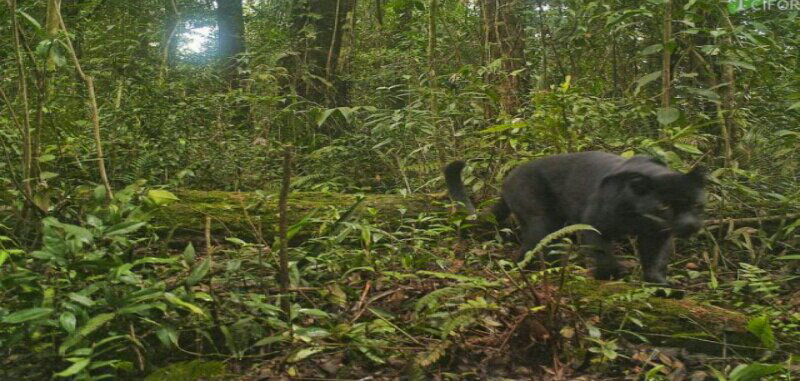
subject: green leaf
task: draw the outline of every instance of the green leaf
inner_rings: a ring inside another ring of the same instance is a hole
[[[61,327],[66,331],[71,334],[75,331],[76,325],[76,319],[75,315],[71,312],[65,312],[60,315],[59,320]]]
[[[50,154],[46,154],[38,157],[38,162],[43,163],[45,163],[53,160],[57,157],[54,155]]]
[[[692,145],[681,143],[673,143],[673,146],[678,149],[685,152],[697,155],[702,155],[703,153],[696,147]]]
[[[70,377],[75,375],[81,371],[88,366],[91,360],[90,358],[83,358],[79,359],[66,369],[63,371],[55,374],[55,376],[60,377]]]
[[[115,225],[107,229],[105,233],[105,237],[110,237],[120,235],[125,235],[133,232],[139,229],[147,223],[143,222],[131,221],[127,221]]]
[[[769,349],[775,349],[776,345],[775,339],[768,318],[765,314],[764,316],[756,317],[749,320],[746,327],[748,331],[752,333],[760,339],[763,345]]]
[[[648,55],[653,54],[659,52],[663,49],[663,44],[659,43],[658,44],[654,44],[647,47],[641,50],[640,54],[643,55]]]
[[[95,303],[92,299],[86,296],[75,293],[69,293],[68,296],[71,300],[84,306],[89,307],[93,306]]]
[[[153,203],[159,206],[167,205],[175,201],[177,201],[180,199],[178,197],[169,191],[157,189],[153,189],[148,191],[147,196]]]
[[[656,113],[658,122],[662,125],[668,125],[676,121],[680,116],[680,111],[673,107],[667,107],[665,108],[659,108]]]
[[[211,263],[209,258],[205,258],[196,266],[194,268],[189,276],[186,280],[186,286],[192,286],[196,284],[204,278],[208,273],[210,269],[210,265]]]
[[[751,63],[738,60],[722,60],[721,59],[720,64],[726,65],[730,65],[738,67],[749,70],[751,70],[755,71],[756,67],[752,64]]]
[[[713,101],[718,101],[720,98],[719,94],[712,90],[701,88],[686,88],[687,91],[693,94],[698,95]]]
[[[293,363],[298,362],[310,356],[319,352],[323,351],[324,349],[320,347],[313,347],[311,348],[304,348],[299,350],[295,352],[287,358],[286,362]]]
[[[31,308],[19,311],[10,314],[3,318],[2,322],[8,324],[17,324],[22,323],[27,321],[36,320],[45,317],[49,315],[53,312],[53,308]]]
[[[312,309],[302,308],[298,310],[299,314],[312,316],[319,317],[329,318],[330,316],[327,312],[317,309]]]
[[[164,297],[171,303],[178,306],[185,308],[190,311],[201,316],[206,316],[203,310],[195,305],[184,301],[179,298],[171,293],[164,293]]]
[[[253,346],[256,347],[268,345],[284,341],[287,339],[282,335],[277,335],[275,336],[271,336],[263,338],[254,343]]]
[[[775,259],[782,260],[800,260],[800,255],[786,255],[784,256],[778,257]]]
[[[316,119],[316,120],[318,127],[321,127],[331,115],[334,112],[338,110],[335,108],[330,108],[332,109],[327,109],[322,112]]]
[[[750,364],[741,364],[734,369],[730,374],[729,379],[731,381],[755,381],[763,379],[763,377],[776,373],[784,369],[783,365],[777,364],[769,364],[754,363]]]
[[[511,129],[522,128],[527,126],[527,123],[523,121],[519,121],[515,122],[495,125],[480,131],[479,133],[485,134],[502,132]]]
[[[192,243],[190,242],[185,249],[183,253],[183,256],[185,261],[190,264],[194,262],[196,257],[196,253],[195,248],[194,248]]]
[[[23,11],[18,9],[16,12],[20,14],[26,19],[37,29],[41,29],[41,24],[34,18],[25,12]]]
[[[86,324],[80,329],[79,334],[84,337],[90,334],[98,329],[108,322],[112,320],[116,317],[116,313],[104,313],[95,316],[88,320]]]
[[[800,101],[791,105],[788,109],[788,110],[792,110],[800,108]]]
[[[646,85],[651,82],[655,81],[661,77],[662,73],[661,71],[656,71],[643,76],[636,81],[637,82],[637,86],[634,92],[634,95],[638,94],[642,87]]]
[[[59,348],[59,354],[64,355],[68,349],[77,344],[87,336],[101,327],[108,322],[116,317],[116,313],[104,313],[95,316],[88,320],[86,324],[75,334],[66,339]]]

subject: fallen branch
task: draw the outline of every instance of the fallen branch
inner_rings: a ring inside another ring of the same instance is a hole
[[[800,213],[792,213],[788,214],[757,217],[735,218],[728,218],[709,220],[705,221],[704,225],[708,226],[715,225],[728,224],[732,223],[738,225],[758,223],[770,221],[776,221],[786,219],[795,219],[800,218]]]

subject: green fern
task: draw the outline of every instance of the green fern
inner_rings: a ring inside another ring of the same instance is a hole
[[[428,309],[433,311],[437,310],[440,305],[440,300],[445,299],[449,299],[456,296],[463,296],[468,288],[460,285],[459,286],[447,287],[436,290],[429,293],[418,300],[415,304],[415,312],[420,313],[423,309]]]
[[[426,352],[424,352],[417,356],[414,368],[422,372],[422,368],[425,368],[435,363],[445,355],[446,351],[452,344],[452,342],[448,340],[443,340],[434,346],[433,348]]]
[[[445,321],[441,326],[441,330],[440,334],[442,338],[446,338],[452,332],[459,328],[467,326],[477,321],[478,314],[479,310],[471,309],[466,309],[464,310],[460,310],[451,316],[449,320]]]
[[[600,233],[596,229],[589,225],[583,224],[576,224],[565,227],[547,235],[539,242],[533,250],[526,252],[523,260],[519,264],[519,268],[525,268],[534,257],[536,255],[543,251],[549,244],[556,240],[580,231],[585,231],[590,230]]]
[[[488,281],[482,278],[476,277],[471,277],[463,275],[448,273],[429,271],[418,271],[417,274],[420,275],[428,275],[436,278],[454,280],[463,283],[469,283],[476,286],[481,287],[489,287],[496,286],[500,283]]]

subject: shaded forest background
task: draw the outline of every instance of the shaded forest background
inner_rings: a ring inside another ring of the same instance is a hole
[[[143,375],[167,363],[213,352],[237,364],[239,374],[253,366],[250,356],[267,359],[261,366],[284,375],[312,372],[296,364],[326,349],[331,342],[342,343],[348,376],[374,373],[381,363],[400,374],[470,373],[454,363],[472,342],[453,338],[457,330],[487,323],[478,317],[496,313],[498,300],[474,299],[473,292],[499,286],[456,276],[505,246],[477,244],[466,250],[458,238],[461,225],[468,222],[436,214],[403,217],[399,221],[368,212],[358,221],[341,223],[352,210],[333,200],[294,221],[289,234],[313,226],[312,239],[290,250],[291,285],[315,296],[255,295],[248,287],[271,289],[278,264],[265,264],[260,253],[279,249],[278,238],[234,231],[215,242],[199,231],[192,244],[171,240],[172,231],[149,212],[183,198],[178,190],[255,191],[261,206],[279,189],[284,174],[284,152],[291,146],[291,191],[398,195],[401,198],[442,192],[441,168],[452,159],[468,159],[467,185],[481,201],[494,196],[505,172],[521,162],[551,154],[598,149],[625,155],[652,154],[682,172],[700,164],[710,168],[708,218],[718,222],[698,239],[681,248],[679,281],[750,316],[765,316],[787,343],[799,340],[795,331],[800,323],[797,294],[800,123],[800,11],[794,3],[747,1],[747,10],[719,0],[5,0],[0,8],[0,346],[9,359],[0,361],[0,376],[62,372],[62,376],[90,379],[99,375]],[[435,324],[416,316],[397,324],[372,309],[369,329],[357,324],[366,296],[408,281],[401,271],[420,277],[416,314],[428,311]],[[549,317],[542,327],[557,336],[570,323],[603,358],[590,372],[615,378],[616,341],[547,303]],[[445,324],[428,360],[407,360],[424,347],[416,335],[431,335],[434,326]],[[468,319],[453,312],[447,319],[432,304],[461,311],[460,303],[487,303]],[[299,326],[325,327],[325,335],[305,332],[309,340],[284,337],[293,319]],[[742,356],[777,363],[791,358],[763,339],[773,357]],[[189,348],[167,361],[159,357],[165,348]],[[422,297],[435,288],[460,292],[436,294],[431,300]],[[737,364],[726,356],[718,368],[731,370]],[[453,276],[424,275],[417,271],[440,271]],[[163,280],[185,278],[185,288]],[[774,369],[789,378],[791,366]],[[567,355],[542,350],[548,359]]]

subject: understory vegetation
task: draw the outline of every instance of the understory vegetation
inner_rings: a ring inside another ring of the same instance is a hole
[[[788,1],[622,0],[3,0],[0,13],[0,379],[245,380],[797,380],[800,370],[800,3]],[[487,228],[449,202],[441,170],[451,160],[467,160],[464,179],[472,197],[485,207],[496,198],[504,175],[521,163],[555,154],[593,150],[654,157],[678,171],[707,167],[705,225],[693,238],[678,240],[669,268],[672,290],[644,285],[633,241],[620,242],[614,251],[631,274],[618,281],[595,281],[574,237],[591,226],[570,225],[548,236],[526,257],[527,267],[510,260],[518,247],[513,226]],[[539,261],[552,253],[564,259],[556,266]]]

